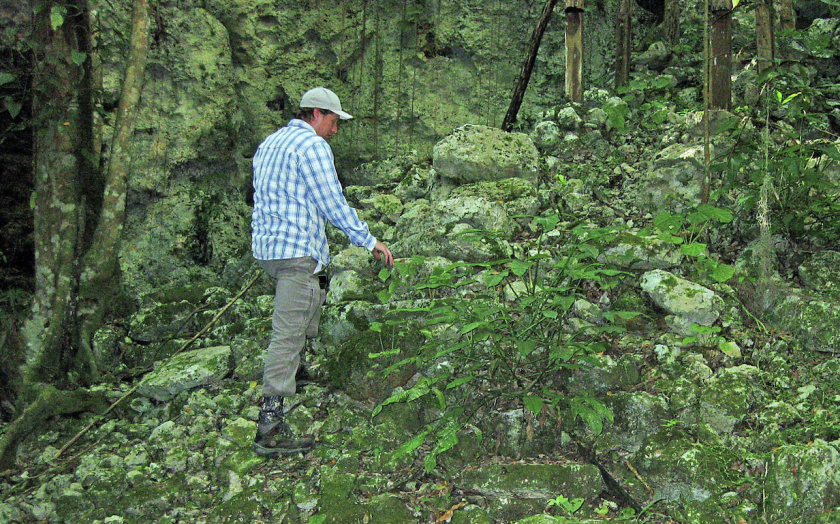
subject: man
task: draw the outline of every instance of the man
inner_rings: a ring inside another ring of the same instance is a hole
[[[351,115],[343,111],[337,94],[325,88],[317,87],[303,94],[298,115],[285,126],[271,135],[259,146],[253,161],[255,195],[252,222],[252,253],[260,265],[276,282],[271,338],[266,355],[263,382],[263,394],[254,449],[260,456],[277,456],[309,451],[315,443],[310,436],[296,436],[286,422],[284,415],[284,399],[296,393],[295,381],[306,339],[316,336],[325,294],[320,288],[318,274],[331,260],[324,227],[327,221],[342,230],[353,244],[370,249],[376,259],[393,267],[393,257],[387,246],[374,237],[366,224],[347,203],[337,176],[332,151],[326,141],[338,131],[338,120],[352,119]]]

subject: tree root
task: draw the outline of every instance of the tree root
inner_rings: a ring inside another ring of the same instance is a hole
[[[55,416],[74,414],[84,412],[100,412],[107,407],[107,401],[102,393],[93,393],[86,389],[78,389],[70,391],[60,390],[50,385],[39,385],[40,392],[35,400],[7,427],[4,435],[0,442],[0,472],[11,468],[14,464],[18,444],[27,436],[37,431],[40,426],[48,419]]]

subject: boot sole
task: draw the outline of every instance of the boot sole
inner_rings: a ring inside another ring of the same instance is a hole
[[[305,453],[312,450],[314,446],[301,446],[294,448],[267,448],[254,442],[253,447],[254,452],[259,456],[270,458],[275,458],[279,456],[286,456],[301,453]]]

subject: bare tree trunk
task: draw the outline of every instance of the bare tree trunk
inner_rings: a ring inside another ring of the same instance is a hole
[[[616,39],[615,84],[616,88],[624,86],[629,82],[630,66],[630,59],[632,47],[632,14],[633,0],[620,0],[618,19],[616,25]]]
[[[710,65],[711,95],[711,108],[729,110],[731,103],[731,38],[732,0],[713,0],[711,5],[712,19],[711,23],[710,54],[711,61]]]
[[[109,296],[119,278],[118,255],[121,243],[121,237],[126,215],[125,210],[132,141],[145,71],[146,59],[149,50],[150,20],[149,0],[134,0],[129,54],[116,119],[102,203],[102,208],[91,246],[85,254],[84,269],[81,275],[80,304],[80,329],[79,344],[88,358],[87,366],[90,374],[96,376],[97,370],[91,347],[91,343],[94,333],[100,326],[105,307],[100,298]]]
[[[665,0],[664,17],[662,26],[663,30],[663,39],[672,46],[678,43],[681,37],[680,17],[682,8],[680,0]]]
[[[584,0],[566,0],[566,31],[565,35],[566,57],[565,93],[572,102],[581,103],[583,99],[583,14]]]
[[[545,31],[550,20],[555,6],[558,0],[547,0],[542,13],[532,33],[526,58],[516,84],[509,108],[503,120],[501,128],[506,131],[510,131],[517,118],[518,113],[527,88],[542,38]]]
[[[774,9],[772,0],[761,0],[755,12],[757,56],[758,70],[763,71],[773,66],[775,57]]]

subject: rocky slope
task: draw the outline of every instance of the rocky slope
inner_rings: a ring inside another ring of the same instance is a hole
[[[356,138],[335,148],[340,158],[358,146],[365,162],[341,169],[348,197],[400,259],[395,272],[384,271],[333,229],[334,257],[321,333],[310,345],[309,363],[324,383],[305,389],[290,406],[289,418],[298,430],[314,433],[320,445],[308,456],[266,461],[251,453],[262,353],[270,324],[272,286],[263,278],[231,305],[202,338],[180,351],[258,273],[248,256],[247,153],[267,130],[282,123],[285,105],[320,69],[314,55],[335,66],[354,56],[332,7],[318,3],[329,23],[316,35],[299,31],[295,21],[322,11],[276,12],[272,3],[206,2],[182,11],[168,5],[149,79],[132,189],[132,215],[122,261],[129,307],[96,337],[97,356],[113,375],[96,389],[118,408],[102,421],[91,415],[55,420],[21,446],[16,469],[0,474],[0,522],[193,522],[426,523],[588,522],[642,515],[642,521],[692,523],[746,522],[825,523],[838,521],[840,421],[837,416],[837,219],[833,202],[838,194],[837,100],[836,20],[820,19],[787,46],[796,61],[764,92],[752,65],[739,66],[733,81],[735,108],[712,119],[713,205],[699,206],[705,162],[695,67],[673,67],[675,52],[657,44],[638,58],[635,81],[621,97],[591,88],[582,107],[542,100],[515,135],[467,122],[460,97],[421,124],[428,146],[374,161],[375,133],[369,122],[341,130]],[[416,58],[430,67],[469,57],[451,46],[448,52]],[[296,69],[279,60],[305,40]],[[438,35],[477,35],[450,21]],[[58,451],[90,422],[94,426],[60,457]],[[372,113],[374,97],[358,96],[360,114]],[[265,27],[281,22],[287,42]],[[431,83],[416,91],[428,94],[440,86]]]

